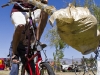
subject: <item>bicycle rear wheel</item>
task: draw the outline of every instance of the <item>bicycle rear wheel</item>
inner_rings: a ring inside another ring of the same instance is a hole
[[[55,75],[55,74],[52,68],[49,64],[50,63],[44,62],[42,63],[41,64],[40,75]]]

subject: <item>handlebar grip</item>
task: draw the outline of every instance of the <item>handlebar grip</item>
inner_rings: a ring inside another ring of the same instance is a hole
[[[9,6],[9,4],[5,4],[1,6],[2,8],[8,6]]]

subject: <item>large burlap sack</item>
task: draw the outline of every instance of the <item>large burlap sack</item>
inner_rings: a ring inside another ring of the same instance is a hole
[[[76,7],[70,4],[69,7],[65,8],[66,9],[61,9],[51,15],[51,16],[49,20],[52,25],[55,19],[56,20],[57,28],[59,34],[62,40],[67,44],[77,50],[83,54],[87,54],[91,52],[95,51],[95,50],[99,44],[99,37],[100,39],[99,33],[97,36],[97,21],[95,17],[91,14],[87,7]]]

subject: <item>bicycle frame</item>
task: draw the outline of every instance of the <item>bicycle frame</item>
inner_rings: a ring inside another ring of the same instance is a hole
[[[35,75],[40,75],[39,66],[39,65],[42,61],[41,55],[39,50],[38,52],[37,50],[37,53],[31,56],[33,57],[29,58],[27,57],[28,60],[27,63],[30,73],[30,75],[34,75],[32,74],[32,70],[30,66],[29,62],[37,56],[38,56],[38,58],[36,62],[36,71]]]
[[[30,75],[33,75],[31,67],[29,62],[35,58],[36,56],[37,58],[36,62],[35,65],[36,63],[35,67],[36,71],[35,75],[40,75],[39,69],[39,65],[42,61],[41,52],[36,50],[36,54],[34,54],[30,57],[32,58],[30,58],[26,56],[27,60],[27,66],[30,72]],[[28,43],[27,54],[27,56],[30,50],[31,50],[30,48],[31,42],[30,44],[31,38],[30,34],[29,33],[28,35]],[[32,22],[31,11],[29,11],[30,16],[29,17],[29,27],[32,27],[30,26],[34,25]],[[36,41],[35,30],[34,29],[36,28],[33,28],[33,34]],[[30,29],[29,32],[30,33]],[[35,27],[36,27],[37,26],[35,26]],[[33,26],[33,27],[34,27],[34,26]]]

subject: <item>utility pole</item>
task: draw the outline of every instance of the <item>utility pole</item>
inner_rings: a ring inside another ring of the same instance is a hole
[[[72,66],[73,64],[73,55],[72,57]]]

